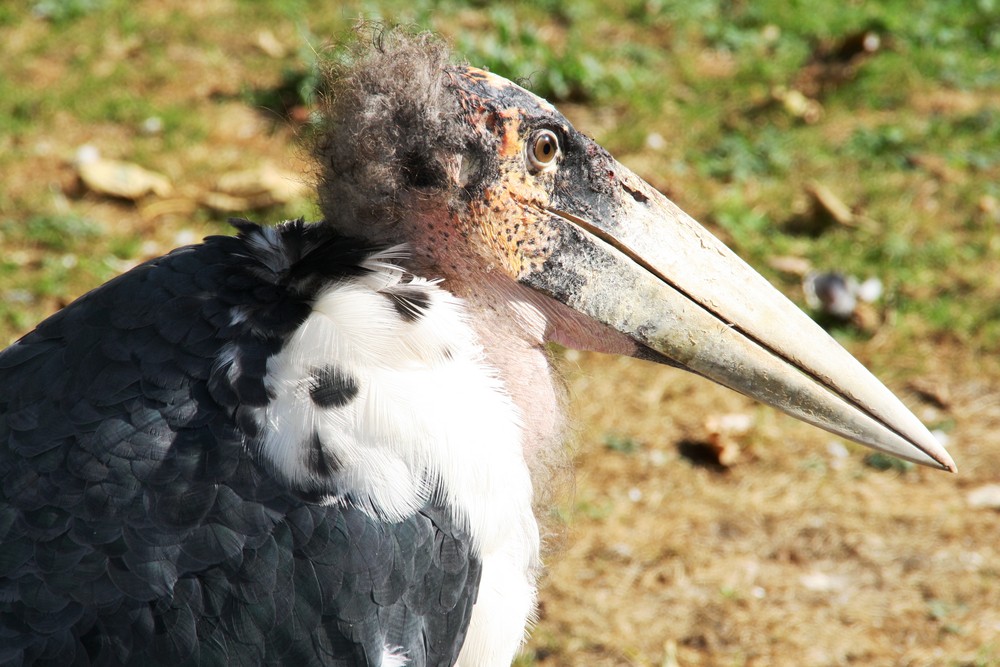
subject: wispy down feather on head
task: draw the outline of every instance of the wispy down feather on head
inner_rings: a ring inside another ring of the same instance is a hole
[[[325,77],[321,124],[312,149],[319,163],[320,203],[325,218],[346,233],[378,242],[393,237],[392,228],[411,195],[438,194],[448,185],[447,156],[457,154],[463,134],[455,128],[460,113],[455,97],[444,89],[449,52],[445,45],[428,33],[412,35],[400,30],[377,30],[371,35],[372,44],[354,44],[352,56],[329,65]]]

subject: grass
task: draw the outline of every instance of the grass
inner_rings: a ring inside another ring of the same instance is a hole
[[[0,103],[0,340],[11,341],[47,314],[132,264],[205,234],[225,232],[224,216],[198,204],[218,174],[271,162],[293,171],[307,171],[289,110],[313,102],[316,58],[359,17],[432,29],[449,39],[464,58],[516,79],[559,104],[575,123],[709,227],[801,304],[799,277],[770,267],[774,256],[799,257],[817,268],[882,279],[885,289],[874,329],[840,325],[835,335],[898,390],[914,378],[928,379],[950,395],[944,408],[917,404],[928,422],[948,424],[964,477],[945,478],[852,451],[844,461],[823,454],[826,436],[672,371],[584,354],[568,371],[579,434],[577,491],[558,511],[567,537],[544,584],[541,626],[518,665],[658,665],[675,656],[680,664],[1000,664],[995,605],[1000,589],[996,567],[967,565],[970,552],[995,564],[995,515],[964,512],[963,489],[1000,476],[997,448],[1000,342],[1000,73],[1000,3],[885,0],[870,3],[740,2],[717,0],[602,0],[495,3],[421,0],[406,3],[215,0],[195,5],[172,0],[76,0],[0,6],[0,40],[6,46]],[[167,175],[176,188],[169,201],[123,202],[84,192],[77,183],[72,161],[84,144]],[[809,123],[775,100],[775,90],[809,84],[807,63],[864,29],[878,31],[882,47],[816,96],[821,116]],[[742,462],[724,474],[692,466],[678,454],[678,443],[703,437],[703,415],[748,410],[757,419]],[[804,235],[788,223],[808,211],[806,186],[823,183],[851,209],[859,222]],[[245,214],[263,221],[317,213],[309,201]],[[814,569],[845,585],[838,595],[798,585]],[[280,54],[261,47],[267,32],[282,47]]]

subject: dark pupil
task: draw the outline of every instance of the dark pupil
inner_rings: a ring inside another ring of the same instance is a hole
[[[551,141],[548,137],[543,137],[539,142],[540,147],[540,151],[543,156],[547,157],[551,154],[552,150],[552,146]]]

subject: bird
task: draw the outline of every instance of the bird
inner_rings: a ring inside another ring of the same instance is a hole
[[[265,225],[234,219],[235,235],[216,235],[141,264],[77,299],[0,353],[0,665],[169,665],[502,666],[513,661],[534,615],[542,560],[536,504],[567,429],[561,385],[551,365],[551,344],[628,356],[686,369],[834,433],[911,461],[954,472],[953,460],[908,408],[811,319],[693,219],[577,129],[553,105],[500,75],[455,61],[444,41],[430,34],[388,30],[360,40],[327,74],[326,93],[311,142],[321,219]]]

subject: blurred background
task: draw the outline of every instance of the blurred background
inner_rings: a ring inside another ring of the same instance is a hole
[[[210,234],[230,234],[225,218],[236,215],[264,222],[318,214],[311,187],[313,169],[302,146],[315,107],[318,60],[332,58],[359,18],[434,30],[455,46],[455,56],[518,81],[558,105],[572,122],[712,230],[814,316],[907,402],[948,446],[960,469],[958,476],[933,472],[858,448],[692,376],[636,361],[555,349],[571,398],[575,476],[548,518],[549,568],[543,580],[539,620],[518,665],[1000,665],[1000,58],[1000,4],[994,0],[813,3],[783,0],[542,0],[502,3],[417,0],[326,3],[297,0],[40,0],[0,4],[0,340],[7,344],[77,296],[143,260]]]

